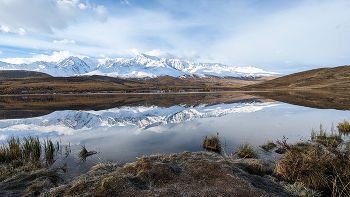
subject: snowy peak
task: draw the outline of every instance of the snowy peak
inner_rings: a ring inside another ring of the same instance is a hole
[[[208,75],[223,77],[229,76],[232,77],[251,77],[270,76],[278,73],[268,72],[258,68],[252,67],[230,67],[217,63],[199,63],[188,61],[184,61],[177,59],[169,59],[146,55],[141,53],[130,59],[121,59],[123,58],[98,60],[85,57],[82,59],[72,56],[57,62],[50,62],[40,61],[27,64],[13,64],[0,62],[0,70],[28,70],[42,72],[55,76],[60,76],[67,77],[75,75],[100,75],[116,77],[122,77],[126,78],[131,77],[156,77],[164,75],[168,75],[174,77],[179,77],[185,75],[195,75],[200,77],[204,77]]]

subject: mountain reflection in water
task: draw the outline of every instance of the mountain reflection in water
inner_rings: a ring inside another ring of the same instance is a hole
[[[134,161],[136,157],[159,153],[170,154],[176,152],[203,150],[201,144],[204,136],[214,135],[218,132],[223,145],[232,148],[233,153],[238,145],[247,140],[255,146],[259,145],[269,140],[281,140],[284,135],[291,142],[309,138],[312,128],[317,127],[322,123],[325,129],[330,131],[332,122],[336,123],[350,117],[350,111],[310,108],[322,104],[322,100],[330,100],[325,104],[337,101],[337,98],[331,99],[332,94],[325,94],[318,100],[314,93],[303,93],[225,92],[221,93],[160,94],[102,94],[80,95],[52,95],[0,96],[0,142],[5,140],[12,135],[18,136],[37,135],[42,138],[48,137],[64,144],[71,143],[73,152],[70,157],[56,161],[56,165],[67,163],[71,173],[78,173],[93,165],[101,159],[116,162],[121,164]],[[89,149],[99,153],[90,157],[84,165],[78,164],[80,159],[76,156],[81,144],[85,145]],[[308,107],[298,106],[306,103]],[[261,151],[261,155],[269,154]]]

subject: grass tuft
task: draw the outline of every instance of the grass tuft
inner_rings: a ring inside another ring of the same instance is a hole
[[[276,147],[277,145],[272,141],[267,141],[267,142],[259,146],[260,147],[266,151],[268,151]]]
[[[343,122],[338,123],[337,127],[340,134],[348,135],[350,132],[350,125],[348,121],[344,120]]]
[[[220,151],[221,149],[221,144],[218,132],[217,135],[213,135],[210,137],[205,136],[203,139],[203,147],[206,149],[216,151]]]
[[[251,144],[246,141],[247,142],[242,143],[239,147],[237,153],[239,157],[244,158],[258,158],[258,152]]]

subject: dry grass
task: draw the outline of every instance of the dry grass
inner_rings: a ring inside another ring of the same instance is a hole
[[[306,186],[322,191],[325,195],[334,196],[350,196],[350,153],[345,149],[336,149],[341,140],[340,136],[333,133],[329,134],[324,131],[321,124],[319,131],[312,131],[312,141],[306,142],[300,142],[293,144],[287,144],[285,138],[280,144],[285,153],[284,157],[274,163],[276,163],[275,173],[281,176],[285,179],[294,183],[300,183]]]
[[[97,154],[97,152],[95,151],[89,151],[87,150],[85,145],[83,144],[82,146],[81,144],[81,148],[78,154],[78,156],[83,163],[86,159],[86,158],[95,154]]]
[[[241,170],[240,166],[232,160],[225,159],[217,154],[208,152],[201,152],[195,153],[186,152],[179,154],[173,154],[168,157],[164,155],[155,155],[148,157],[142,157],[135,162],[127,164],[123,167],[118,167],[110,163],[104,164],[99,164],[91,169],[88,173],[76,178],[74,181],[66,185],[52,189],[44,195],[59,196],[81,195],[88,196],[268,196],[272,195],[277,196],[290,196],[290,194],[284,190],[282,186],[270,180],[269,178],[257,177]],[[251,185],[257,185],[255,188]],[[75,191],[70,193],[67,191]]]

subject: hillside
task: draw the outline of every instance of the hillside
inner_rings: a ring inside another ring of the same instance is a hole
[[[340,67],[328,68],[320,68],[292,74],[267,81],[256,84],[250,85],[240,88],[242,90],[272,90],[295,89],[301,90],[306,89],[348,89],[350,86],[350,66],[338,66]]]
[[[161,90],[178,92],[180,90],[209,90],[213,89],[220,90],[233,90],[237,88],[273,78],[274,76],[269,77],[269,76],[253,78],[218,77],[212,76],[200,77],[187,75],[180,77],[162,76],[154,78],[121,78],[95,75],[91,76],[54,77],[43,73],[31,71],[15,71],[1,71],[0,76],[0,94],[39,94],[68,93],[107,92],[144,92],[157,91]]]

